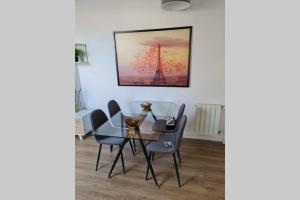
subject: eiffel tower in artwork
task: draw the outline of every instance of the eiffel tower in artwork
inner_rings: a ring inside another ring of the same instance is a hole
[[[158,51],[158,57],[157,68],[155,74],[151,83],[151,84],[156,85],[163,85],[167,84],[166,78],[165,77],[163,73],[163,69],[161,67],[161,47],[159,43],[157,47]]]

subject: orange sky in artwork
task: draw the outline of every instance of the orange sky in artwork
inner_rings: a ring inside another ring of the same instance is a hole
[[[116,33],[115,35],[118,60],[119,76],[153,76],[155,72],[158,61],[157,50],[158,43],[161,47],[161,64],[165,76],[183,75],[188,76],[189,47],[189,41],[190,29],[177,29],[175,30],[154,31],[146,32]]]

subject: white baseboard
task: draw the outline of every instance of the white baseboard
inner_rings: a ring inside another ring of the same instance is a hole
[[[199,139],[206,140],[223,142],[224,144],[224,139],[223,135],[218,136],[216,137],[217,136],[206,135],[202,135],[198,133],[194,132],[189,132],[185,131],[183,136],[184,138]]]

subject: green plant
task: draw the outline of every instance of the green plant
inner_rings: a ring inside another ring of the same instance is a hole
[[[76,48],[75,49],[75,57],[79,58],[82,62],[84,59],[85,54],[83,50]]]

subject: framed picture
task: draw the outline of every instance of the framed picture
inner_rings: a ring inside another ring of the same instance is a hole
[[[180,27],[157,29],[126,31],[118,31],[114,32],[115,49],[118,84],[120,86],[150,86],[173,87],[189,87],[190,60],[191,48],[191,42],[192,26],[187,26],[185,27]]]
[[[75,62],[84,63],[82,64],[87,64],[88,62],[88,58],[87,53],[86,44],[78,43],[75,44],[75,49],[78,50],[79,50],[80,54],[79,58],[80,57],[76,62],[76,58],[75,57]]]

